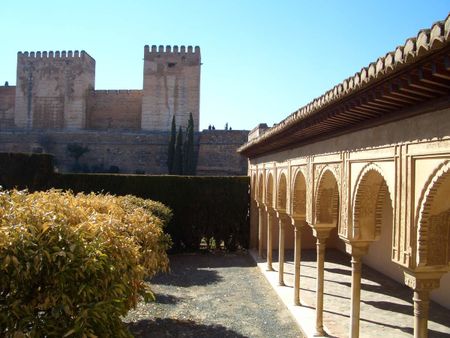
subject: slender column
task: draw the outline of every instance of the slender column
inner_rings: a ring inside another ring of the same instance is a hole
[[[300,298],[300,279],[301,257],[301,227],[305,221],[298,221],[297,222],[295,218],[291,218],[294,229],[295,238],[294,247],[294,305],[301,305]]]
[[[328,238],[330,231],[333,227],[328,226],[320,224],[312,226],[314,235],[317,239],[316,245],[317,259],[317,274],[316,297],[316,335],[321,336],[325,334],[323,327],[323,305],[324,283],[324,265],[325,257],[326,239]]]
[[[428,327],[429,305],[429,294],[430,290],[415,290],[413,298],[414,304],[414,338],[424,338],[428,337]]]
[[[351,254],[352,275],[351,294],[351,322],[349,336],[351,338],[359,338],[360,316],[360,306],[361,284],[361,270],[362,266],[361,257],[368,252],[367,251],[369,244],[368,242],[354,242],[350,244],[346,242],[346,251]]]
[[[414,290],[413,303],[414,301],[414,338],[427,338],[428,336],[429,297],[431,291],[439,287],[439,281],[441,276],[445,273],[444,271],[426,272],[422,272],[404,271],[405,280],[405,284]]]
[[[279,251],[278,259],[279,263],[279,283],[280,287],[285,285],[284,280],[284,274],[285,252],[285,227],[283,218],[280,214],[279,219],[279,247],[278,245]]]
[[[268,271],[272,271],[274,270],[272,264],[273,261],[272,256],[273,247],[272,242],[273,244],[272,235],[272,228],[273,214],[272,216],[273,211],[268,209],[267,210],[267,269]]]
[[[260,206],[258,206],[258,253],[260,257],[263,257],[263,236],[264,218],[264,209]]]

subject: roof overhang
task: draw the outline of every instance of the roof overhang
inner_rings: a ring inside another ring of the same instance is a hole
[[[431,29],[421,31],[417,38],[408,39],[403,46],[381,58],[312,102],[301,108],[261,135],[240,147],[237,151],[250,158],[288,149],[338,135],[419,114],[427,111],[424,106],[431,106],[435,109],[450,107],[450,15],[446,20],[435,24]]]

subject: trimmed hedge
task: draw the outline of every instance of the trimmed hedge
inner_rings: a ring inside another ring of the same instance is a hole
[[[22,189],[26,188],[31,191],[40,190],[44,190],[50,188],[49,183],[49,179],[54,173],[53,160],[53,156],[48,154],[36,154],[14,153],[0,153],[0,186],[6,189],[10,189],[15,188]]]
[[[132,308],[136,306],[139,296],[154,298],[143,279],[168,269],[168,259],[166,253],[170,240],[163,232],[164,223],[170,219],[171,213],[169,209],[157,202],[143,200],[132,196],[116,197],[108,195],[82,194],[74,195],[69,192],[55,191],[29,193],[14,191],[0,191],[0,337],[87,337],[132,337],[120,319]],[[162,218],[155,216],[156,210]]]
[[[61,189],[70,189],[76,192],[105,192],[116,195],[125,195],[129,194],[162,202],[173,210],[174,217],[165,230],[170,234],[173,242],[173,250],[180,251],[198,250],[202,239],[214,239],[218,246],[221,242],[227,250],[234,250],[239,247],[248,248],[249,240],[249,186],[250,182],[248,177],[209,177],[187,176],[153,176],[131,175],[91,174],[56,174],[51,186]]]
[[[9,188],[17,187],[32,190],[45,190],[52,187],[72,190],[76,192],[105,192],[117,195],[134,195],[140,197],[159,201],[170,207],[174,213],[174,217],[165,230],[170,234],[173,240],[173,250],[197,250],[202,239],[206,237],[208,244],[210,238],[214,238],[217,245],[223,242],[226,249],[233,250],[239,247],[248,248],[249,240],[249,178],[245,176],[237,177],[162,176],[99,174],[54,174],[51,155],[39,154],[26,155],[22,154],[0,154],[0,185]]]

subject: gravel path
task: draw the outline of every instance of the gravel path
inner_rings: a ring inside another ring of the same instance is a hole
[[[171,273],[157,276],[151,280],[151,286],[157,299],[154,303],[140,303],[136,309],[131,311],[124,320],[135,337],[281,337],[286,338],[303,336],[290,314],[261,274],[250,257],[246,253],[230,254],[203,254],[184,254],[171,256]]]

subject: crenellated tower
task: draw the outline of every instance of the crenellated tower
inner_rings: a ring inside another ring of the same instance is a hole
[[[148,130],[168,131],[171,127],[172,116],[175,116],[177,126],[187,126],[189,117],[189,113],[192,113],[196,131],[199,127],[200,80],[201,53],[199,47],[172,46],[153,46],[150,48],[147,44],[144,48],[144,73],[142,106],[141,129]]]
[[[84,51],[45,52],[19,52],[17,58],[17,74],[15,108],[15,115],[14,120],[16,127],[28,129],[82,129],[86,127],[86,98],[90,89],[94,88],[95,76],[95,60]]]

